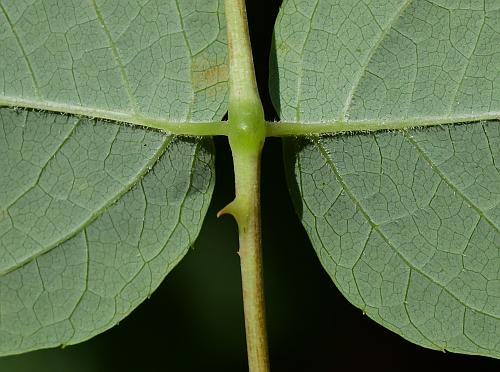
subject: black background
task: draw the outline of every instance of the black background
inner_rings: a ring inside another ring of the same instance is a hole
[[[38,371],[42,372],[71,371],[247,371],[243,313],[241,298],[236,226],[230,217],[215,218],[216,212],[234,198],[232,164],[227,140],[217,137],[217,179],[215,193],[201,233],[194,247],[166,279],[154,295],[117,326],[85,343],[61,349],[44,350],[0,359],[0,371]],[[263,158],[263,229],[267,314],[271,365],[273,371],[333,371],[465,370],[500,371],[500,362],[489,358],[444,353],[425,349],[408,342],[370,320],[343,298],[321,266],[291,205],[283,172],[281,146],[279,139],[268,139]],[[267,120],[276,120],[277,116],[270,102],[267,85],[269,72],[268,61],[274,22],[279,9],[280,0],[266,1],[249,1],[247,5],[256,70]]]

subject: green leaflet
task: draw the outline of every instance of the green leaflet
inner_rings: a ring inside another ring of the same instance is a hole
[[[145,119],[167,119],[177,122],[195,122],[222,117],[227,109],[225,101],[227,82],[226,49],[222,1],[212,0],[201,3],[194,1],[130,1],[125,4],[109,1],[65,1],[65,7],[56,1],[4,1],[0,2],[0,65],[2,69],[0,76],[0,105],[5,101],[14,106],[16,99],[20,101],[19,106],[36,107],[53,104],[60,111],[61,105],[85,107],[90,117],[93,109],[100,114],[110,112],[120,113],[122,117],[139,115]]]
[[[162,134],[111,124],[86,122],[57,152],[42,168],[41,175],[34,185],[19,178],[13,180],[19,190],[29,190],[4,212],[0,225],[4,272],[0,279],[1,307],[0,354],[8,354],[83,341],[115,325],[153,292],[166,275],[184,255],[198,234],[213,188],[213,150],[210,143],[167,138]],[[46,128],[49,135],[68,125],[66,117],[55,117],[62,122],[50,127],[46,115],[29,113],[33,118],[27,122],[24,139],[30,139],[30,129],[41,135]],[[24,116],[10,111],[11,116],[2,128],[8,133],[21,126]],[[91,142],[98,134],[101,138],[107,131],[114,134],[111,149]],[[153,170],[149,172],[150,161],[158,158]],[[133,165],[138,168],[133,176],[127,175]],[[139,168],[135,163],[142,159],[146,166]],[[1,170],[7,169],[8,164],[1,162]],[[127,184],[120,183],[120,178],[128,180]],[[25,144],[36,156],[37,151]],[[147,150],[152,145],[156,151]],[[28,161],[20,158],[21,164]]]
[[[111,113],[116,116],[167,120],[177,123],[220,120],[226,109],[227,76],[225,34],[220,1],[133,1],[124,6],[117,2],[91,1],[39,1],[0,1],[0,105],[18,106],[24,109],[0,108],[0,355],[9,354],[82,341],[113,326],[151,294],[165,276],[184,255],[197,236],[210,200],[214,182],[213,148],[210,140],[184,139],[158,132],[99,120],[25,110],[42,106],[53,107],[58,111],[78,107],[90,116]]]
[[[498,298],[500,287],[499,267],[500,263],[500,207],[500,174],[496,165],[500,158],[500,125],[495,122],[481,125],[463,125],[412,131],[402,134],[387,133],[376,135],[344,136],[294,143],[286,149],[294,156],[293,169],[303,201],[295,201],[299,214],[323,265],[344,295],[370,317],[413,342],[431,348],[500,357],[500,302]]]
[[[419,1],[411,0],[374,0],[357,3],[346,0],[290,0],[284,2],[275,27],[275,43],[278,74],[271,83],[275,105],[281,114],[281,120],[305,123],[318,122],[387,120],[392,121],[412,119],[417,127],[420,120],[467,115],[473,117],[489,113],[500,114],[500,48],[500,4],[496,1],[472,1],[465,4],[452,0]]]
[[[500,168],[500,122],[489,122],[352,136],[316,137],[305,140],[288,140],[285,149],[291,187],[299,214],[323,265],[343,294],[370,317],[406,338],[425,347],[491,356],[500,358]],[[360,2],[326,0],[312,1],[291,0],[284,3],[274,31],[278,74],[270,83],[281,119],[306,125],[310,123],[381,121],[410,121],[414,126],[430,118],[450,119],[457,114],[469,116],[500,113],[500,5],[493,1],[461,2],[449,1],[373,1]]]

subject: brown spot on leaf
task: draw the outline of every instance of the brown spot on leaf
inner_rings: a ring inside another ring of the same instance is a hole
[[[214,57],[212,60],[202,55],[194,57],[191,68],[192,70],[192,81],[195,91],[199,91],[215,85],[220,82],[228,81],[228,66],[225,60],[218,64]],[[210,95],[212,89],[208,89],[206,93]],[[211,93],[215,95],[215,92]]]
[[[9,216],[9,215],[7,211],[6,210],[0,209],[0,223],[4,220],[10,217]]]

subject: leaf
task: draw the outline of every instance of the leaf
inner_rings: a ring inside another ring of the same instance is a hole
[[[500,357],[500,122],[493,120],[469,124],[353,135],[348,134],[287,141],[285,151],[288,161],[289,185],[295,197],[296,207],[321,262],[343,294],[371,318],[409,340],[429,348]],[[377,122],[405,123],[406,127],[443,123],[456,124],[458,116],[474,122],[484,116],[499,117],[500,107],[500,4],[492,1],[370,1],[360,2],[326,0],[314,1],[289,0],[283,4],[275,29],[276,62],[279,71],[271,85],[280,117],[306,127],[310,123],[332,124],[341,121],[351,124],[354,132],[358,123]]]
[[[211,197],[214,181],[213,145],[209,140],[185,139],[151,130],[104,121],[98,118],[117,118],[124,121],[165,120],[180,124],[219,120],[226,110],[227,74],[224,24],[219,1],[129,1],[126,5],[116,2],[87,1],[61,2],[42,0],[28,3],[0,1],[0,106],[18,106],[18,110],[0,107],[0,314],[0,354],[9,354],[83,341],[115,325],[153,292],[165,276],[184,255],[197,236]],[[91,115],[96,119],[58,113]],[[55,112],[36,112],[33,108]]]
[[[371,0],[359,4],[344,0],[320,0],[316,1],[290,0],[284,3],[276,24],[275,39],[279,77],[273,87],[279,86],[279,97],[275,97],[275,105],[279,108],[282,120],[293,120],[301,123],[346,120],[353,122],[371,120],[408,120],[416,125],[425,119],[447,117],[452,123],[454,116],[479,116],[489,113],[499,114],[500,100],[499,50],[498,43],[500,36],[500,4],[492,1],[473,1],[464,6],[454,1]]]

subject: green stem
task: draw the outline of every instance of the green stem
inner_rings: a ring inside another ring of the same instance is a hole
[[[269,363],[266,331],[262,265],[260,198],[260,167],[261,155],[266,135],[266,124],[256,82],[247,23],[246,12],[244,0],[225,0],[225,11],[229,49],[229,100],[227,133],[233,156],[236,196],[234,200],[218,214],[228,213],[234,216],[238,224],[243,297],[248,359],[250,372],[269,372]]]
[[[245,4],[245,0],[225,0],[225,14],[227,29],[229,61],[229,76],[230,92],[229,103],[236,101],[243,100],[247,101],[252,100],[256,106],[262,106],[260,100],[255,76],[251,46],[249,35]]]
[[[250,372],[264,372],[269,371],[269,364],[265,318],[265,307],[263,281],[261,237],[260,192],[260,153],[233,151],[236,189],[236,198],[217,215],[228,213],[234,216],[238,224],[239,236],[239,254],[241,266],[242,285],[248,360]]]

